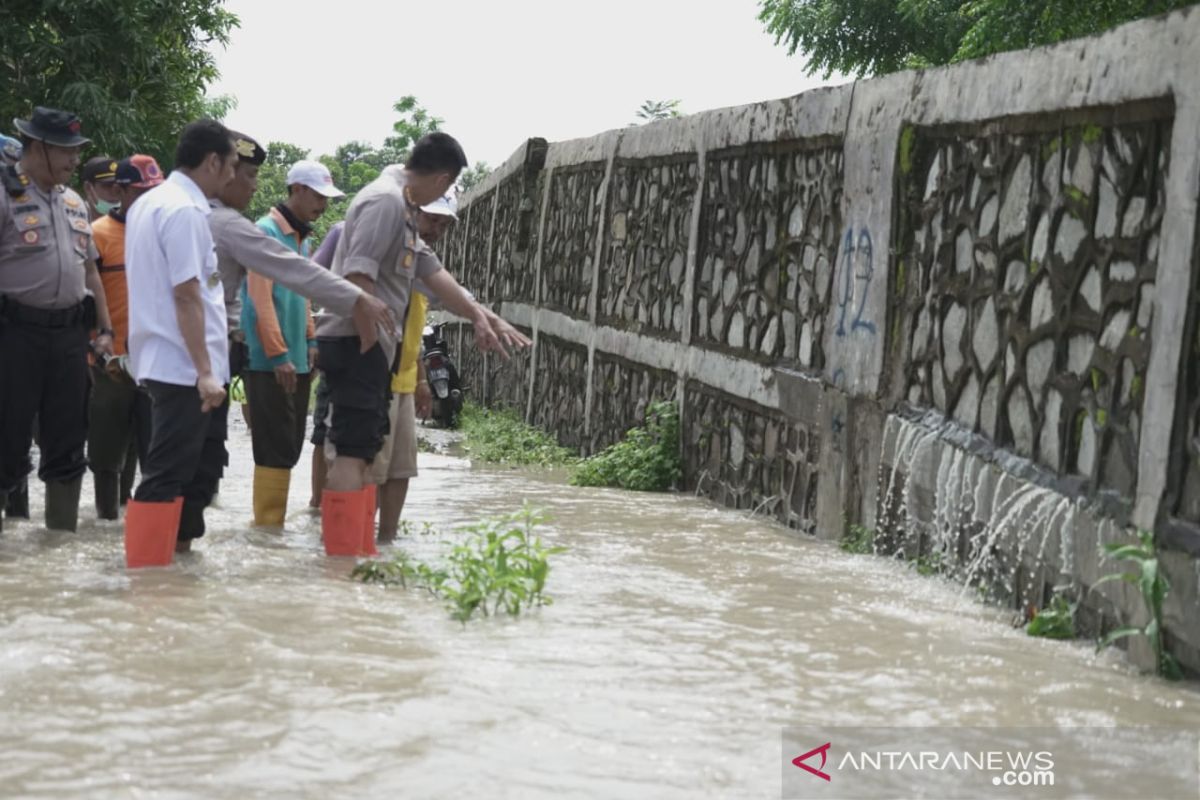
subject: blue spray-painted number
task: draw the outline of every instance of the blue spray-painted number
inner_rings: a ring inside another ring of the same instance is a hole
[[[874,271],[873,260],[873,241],[868,228],[860,228],[856,238],[853,226],[846,231],[843,243],[842,268],[842,291],[839,300],[839,320],[835,333],[839,338],[847,335],[846,322],[847,316],[853,312],[853,319],[850,324],[850,332],[865,330],[875,336],[877,327],[873,321],[863,319]],[[854,309],[854,297],[858,297],[857,307]],[[861,283],[861,290],[856,286]]]

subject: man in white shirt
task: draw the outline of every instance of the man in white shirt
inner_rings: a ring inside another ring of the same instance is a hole
[[[152,432],[143,478],[127,508],[125,536],[126,562],[129,567],[170,565],[174,552],[188,551],[192,540],[204,534],[203,511],[214,495],[225,465],[225,388],[229,373],[224,293],[209,225],[210,202],[233,177],[237,156],[229,130],[213,120],[201,120],[184,127],[176,152],[176,168],[165,183],[145,194],[128,214],[126,234],[126,270],[129,300],[129,354],[133,375],[148,391],[152,400]]]

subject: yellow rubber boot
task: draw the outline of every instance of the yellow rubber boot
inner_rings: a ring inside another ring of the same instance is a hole
[[[286,469],[255,466],[253,492],[254,525],[262,526],[282,527],[285,519],[290,482],[291,471]]]

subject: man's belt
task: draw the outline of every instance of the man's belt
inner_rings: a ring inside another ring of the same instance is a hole
[[[89,304],[90,297],[72,306],[60,309],[42,309],[22,304],[6,297],[0,297],[0,317],[10,323],[24,324],[33,326],[51,328],[90,327],[94,325],[94,321],[89,324],[89,317],[94,317],[94,301]]]

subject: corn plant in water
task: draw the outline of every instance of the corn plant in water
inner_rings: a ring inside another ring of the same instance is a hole
[[[534,527],[547,521],[540,511],[526,506],[519,512],[503,517],[488,519],[464,529],[465,538],[449,544],[449,552],[442,563],[431,565],[415,560],[401,551],[390,561],[368,561],[358,565],[351,576],[363,581],[423,588],[446,603],[452,617],[464,623],[477,613],[488,616],[504,613],[516,617],[524,609],[551,604],[552,600],[544,591],[551,568],[549,557],[565,552],[565,547],[546,547],[534,532]]]
[[[1179,662],[1167,651],[1163,639],[1163,606],[1170,589],[1169,581],[1160,569],[1153,532],[1139,529],[1136,543],[1116,543],[1104,545],[1101,552],[1105,559],[1117,561],[1132,561],[1136,567],[1136,571],[1109,574],[1097,581],[1093,588],[1114,581],[1123,581],[1138,588],[1151,620],[1144,627],[1128,626],[1116,629],[1101,639],[1096,647],[1098,651],[1124,638],[1140,635],[1146,636],[1155,656],[1157,674],[1174,681],[1183,677]]]

